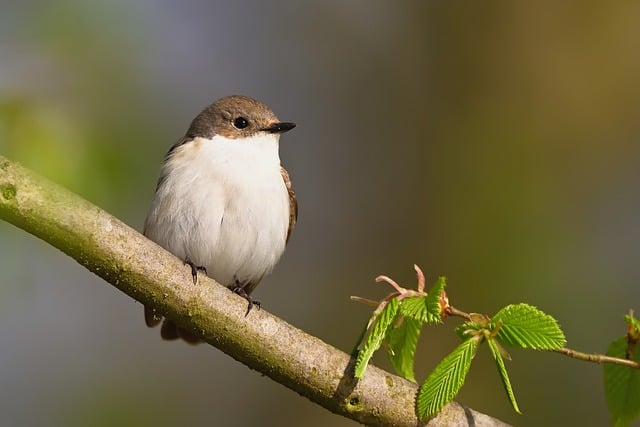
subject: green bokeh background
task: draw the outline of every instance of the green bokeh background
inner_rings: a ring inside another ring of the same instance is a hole
[[[280,155],[293,177],[300,203],[300,222],[282,262],[255,292],[266,309],[345,351],[351,349],[368,316],[368,308],[348,300],[350,295],[378,298],[388,291],[372,279],[385,273],[408,285],[414,283],[413,262],[420,264],[431,281],[440,275],[448,276],[450,300],[460,309],[491,314],[505,304],[525,301],[558,318],[573,349],[604,352],[609,342],[624,333],[623,314],[630,308],[640,309],[640,25],[640,4],[629,2],[398,2],[334,1],[310,4],[298,2],[34,1],[0,3],[0,152],[64,185],[141,230],[164,153],[205,105],[226,94],[245,94],[266,101],[283,120],[298,122],[298,128],[283,137]],[[212,349],[164,342],[143,324],[141,306],[94,276],[56,250],[5,223],[0,223],[0,424],[4,426],[353,425]],[[521,426],[608,424],[600,367],[570,360],[554,354],[514,351],[508,367],[523,416],[512,412],[486,348],[481,348],[459,400],[473,408]],[[423,333],[418,352],[417,378],[422,381],[436,362],[457,344],[452,321]],[[374,362],[389,369],[387,361],[378,355]]]

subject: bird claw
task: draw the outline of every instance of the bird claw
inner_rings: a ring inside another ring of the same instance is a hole
[[[194,263],[187,257],[184,261],[185,264],[190,266],[193,280],[194,285],[195,284],[197,283],[197,279],[198,271],[203,271],[206,275],[207,273],[206,267],[197,265]]]
[[[248,305],[247,310],[245,314],[245,318],[247,316],[252,309],[254,305],[257,306],[258,310],[262,307],[260,301],[254,299],[246,292],[244,288],[240,286],[237,286],[232,289],[233,292],[242,297],[248,301]]]

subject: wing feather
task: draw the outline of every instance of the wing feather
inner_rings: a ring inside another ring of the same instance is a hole
[[[298,213],[298,208],[297,199],[292,184],[289,174],[284,167],[281,166],[281,174],[288,192],[289,198],[289,204],[290,208],[289,213],[289,225],[286,239],[287,243],[295,226],[297,221]]]

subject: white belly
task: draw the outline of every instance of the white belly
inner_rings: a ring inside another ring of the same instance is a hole
[[[257,282],[274,267],[284,250],[289,222],[289,206],[288,193],[281,175],[278,153],[278,140],[272,135],[255,136],[252,141],[227,140],[216,135],[212,140],[196,139],[177,148],[163,167],[163,180],[157,191],[145,225],[145,235],[182,259],[189,258],[194,264],[206,267],[208,275],[226,286],[232,286],[236,283]]]

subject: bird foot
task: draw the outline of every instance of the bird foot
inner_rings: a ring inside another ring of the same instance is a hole
[[[247,310],[245,314],[245,318],[249,313],[255,304],[259,310],[261,308],[261,304],[260,301],[254,299],[246,292],[244,288],[238,285],[237,285],[231,290],[235,293],[240,296],[244,298],[248,301],[248,305]]]
[[[206,267],[197,265],[194,263],[187,257],[184,261],[185,264],[190,266],[193,280],[194,285],[195,284],[197,283],[197,279],[198,271],[203,271],[206,275],[207,273]]]

